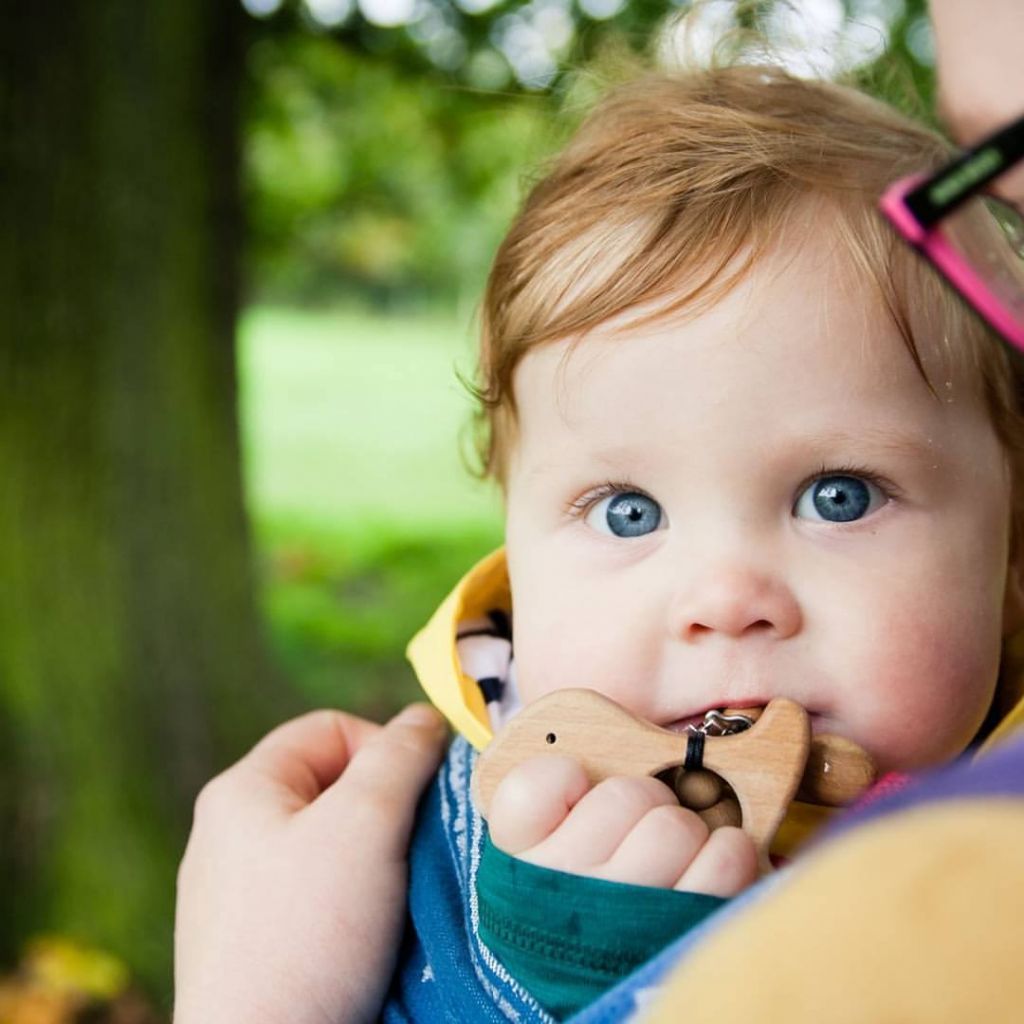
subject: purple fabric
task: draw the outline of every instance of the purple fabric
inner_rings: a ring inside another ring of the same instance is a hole
[[[849,830],[871,821],[909,808],[946,800],[1005,796],[1024,798],[1024,734],[973,761],[963,758],[941,768],[920,775],[904,789],[883,797],[861,809],[839,816],[835,823],[825,830],[815,844],[830,841]]]

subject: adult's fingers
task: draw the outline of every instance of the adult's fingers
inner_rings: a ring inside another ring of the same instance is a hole
[[[757,854],[752,839],[739,828],[729,826],[714,830],[700,851],[675,885],[675,889],[725,897],[735,896],[758,878]]]
[[[585,770],[576,760],[565,756],[542,756],[523,761],[508,772],[496,788],[489,807],[488,824],[491,839],[498,848],[514,856],[542,842],[558,827],[590,787]]]
[[[337,827],[341,836],[364,835],[379,857],[400,859],[404,857],[418,799],[436,769],[445,748],[447,729],[443,719],[430,705],[414,704],[403,710],[355,750],[344,773],[306,813],[315,817],[328,828]]]
[[[277,788],[277,795],[284,793],[293,795],[293,809],[307,805],[335,781],[347,767],[354,753],[382,728],[377,724],[336,710],[322,709],[301,716],[277,727],[261,740],[239,764],[254,777],[261,777]]]
[[[237,762],[207,783],[197,801],[197,817],[206,805],[217,805],[229,807],[236,819],[240,811],[249,816],[277,818],[293,814],[312,801],[343,772],[353,751],[361,746],[381,726],[332,710],[317,710],[285,722],[271,731]]]

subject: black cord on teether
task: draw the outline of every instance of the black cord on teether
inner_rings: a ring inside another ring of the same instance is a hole
[[[696,771],[702,769],[705,738],[704,732],[695,731],[688,734],[685,759],[683,767],[685,771]]]

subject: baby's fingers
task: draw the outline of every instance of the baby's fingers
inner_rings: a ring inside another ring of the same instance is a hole
[[[488,823],[491,839],[498,848],[511,855],[516,855],[548,838],[562,823],[571,810],[589,789],[589,781],[581,765],[570,757],[547,756],[523,761],[508,772],[494,792],[489,808]]]
[[[707,841],[675,884],[674,889],[724,897],[735,896],[758,879],[758,862],[753,840],[739,828],[730,826],[717,829],[711,833]]]
[[[671,888],[689,867],[708,840],[708,828],[696,813],[677,805],[664,804],[655,807],[644,814],[605,863],[588,872],[594,877],[627,884]]]
[[[606,863],[645,815],[658,806],[678,806],[674,794],[663,784],[654,778],[615,777],[602,782],[584,795],[564,821],[546,840],[521,854],[524,859],[539,865],[572,873],[594,875],[593,869]]]

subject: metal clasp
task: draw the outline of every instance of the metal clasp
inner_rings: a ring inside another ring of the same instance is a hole
[[[698,725],[689,726],[690,731],[700,733],[707,737],[716,737],[736,734],[748,730],[754,723],[754,719],[742,714],[729,714],[717,709],[707,711],[702,722]]]

